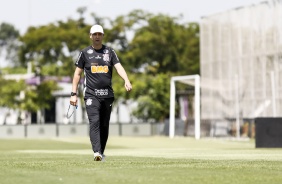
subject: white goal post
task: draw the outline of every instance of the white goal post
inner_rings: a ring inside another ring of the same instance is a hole
[[[200,76],[198,75],[189,75],[185,76],[175,76],[171,78],[170,85],[170,110],[169,129],[169,137],[172,138],[175,136],[175,97],[176,95],[175,82],[179,82],[191,85],[191,80],[194,80],[195,95],[194,99],[195,101],[194,106],[194,110],[195,130],[195,139],[200,139]]]

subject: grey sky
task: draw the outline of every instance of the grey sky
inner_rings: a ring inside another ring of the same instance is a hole
[[[119,15],[124,15],[135,9],[141,9],[155,14],[160,13],[166,14],[172,16],[176,16],[183,15],[183,21],[188,22],[195,21],[199,22],[202,16],[206,16],[243,6],[247,6],[253,4],[261,3],[264,0],[0,0],[0,23],[5,22],[12,24],[23,34],[29,26],[36,26],[43,25],[60,20],[65,20],[68,18],[78,18],[77,8],[86,6],[88,9],[86,13],[87,20],[91,25],[90,13],[94,12],[101,17],[108,17],[113,19]]]

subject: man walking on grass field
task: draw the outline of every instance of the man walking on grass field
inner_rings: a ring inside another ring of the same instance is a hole
[[[84,71],[85,76],[84,89],[84,98],[88,117],[90,125],[90,139],[95,161],[101,161],[105,159],[104,153],[109,133],[109,124],[113,101],[114,101],[114,92],[112,88],[112,71],[114,66],[117,72],[124,81],[124,86],[126,91],[130,91],[132,87],[127,75],[114,50],[106,45],[102,44],[104,33],[102,26],[98,25],[93,25],[90,30],[90,38],[92,41],[92,45],[85,48],[81,51],[77,60],[75,63],[76,67],[74,74],[72,85],[72,90],[70,100],[70,104],[76,106],[77,102],[77,89],[82,71]]]

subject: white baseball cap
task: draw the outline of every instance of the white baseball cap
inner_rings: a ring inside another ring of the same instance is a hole
[[[97,33],[98,32],[104,34],[103,27],[100,25],[93,25],[90,30],[90,34]]]

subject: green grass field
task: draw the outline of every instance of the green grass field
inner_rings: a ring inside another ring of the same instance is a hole
[[[3,184],[51,184],[55,183],[76,184],[82,184],[86,183],[97,184],[112,184],[116,183],[121,184],[150,183],[155,184],[198,183],[217,184],[226,183],[269,184],[282,183],[282,149],[256,149],[254,140],[248,141],[237,141],[218,139],[206,139],[196,140],[192,138],[178,138],[170,139],[167,137],[110,137],[105,154],[107,155],[106,162],[93,162],[93,155],[88,138],[27,139],[0,139],[0,183]]]

